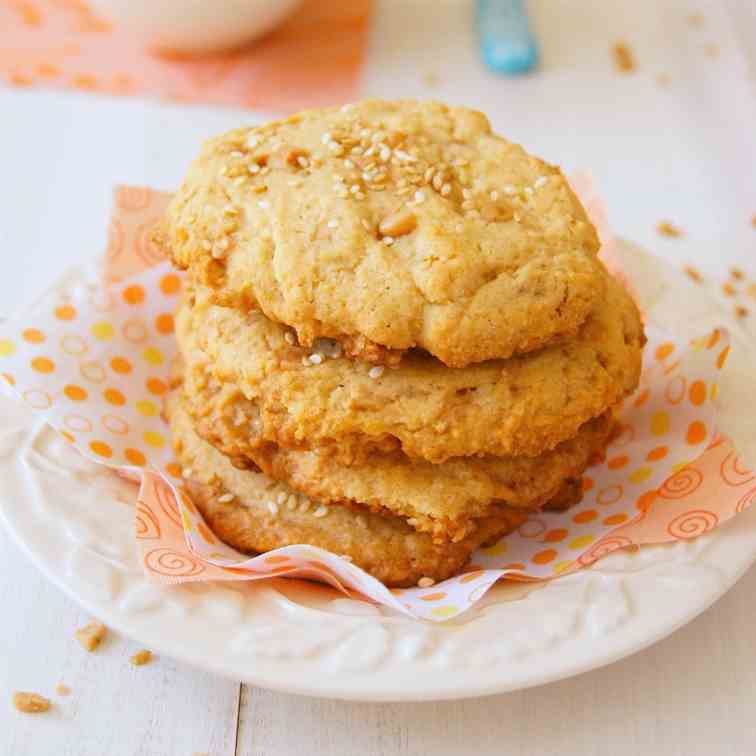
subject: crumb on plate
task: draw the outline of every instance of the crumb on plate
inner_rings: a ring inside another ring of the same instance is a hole
[[[19,691],[13,694],[13,704],[18,711],[25,713],[40,713],[48,711],[51,706],[50,700],[36,693]]]
[[[149,663],[153,660],[153,656],[152,652],[146,649],[142,649],[133,655],[130,659],[131,664],[135,666],[141,666],[145,665]]]
[[[635,71],[637,67],[634,55],[630,47],[624,42],[621,41],[614,44],[612,48],[613,57],[616,69],[622,73],[627,73]]]
[[[75,636],[82,647],[89,652],[95,651],[107,634],[107,628],[99,622],[93,621],[82,628],[76,631]]]
[[[662,235],[671,238],[677,238],[683,235],[683,231],[678,227],[669,221],[662,221],[657,224],[657,231]]]
[[[730,276],[734,279],[740,281],[744,279],[745,275],[743,271],[734,266],[730,268]]]
[[[698,270],[691,266],[685,266],[684,271],[688,276],[690,278],[695,282],[700,283],[703,281],[703,277]]]
[[[730,297],[735,296],[736,290],[732,284],[728,282],[722,284],[723,293]]]
[[[745,307],[740,305],[736,305],[734,311],[737,318],[741,319],[747,317],[749,313],[748,309]]]

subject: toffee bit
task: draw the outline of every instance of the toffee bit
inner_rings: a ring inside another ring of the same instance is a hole
[[[636,70],[637,65],[632,51],[626,43],[621,41],[613,44],[612,51],[615,67],[620,73],[630,73]]]
[[[678,227],[668,221],[662,221],[658,223],[656,229],[660,235],[670,238],[678,238],[683,236],[683,231]]]
[[[684,271],[688,276],[690,278],[697,283],[703,283],[703,277],[699,271],[691,266],[685,266]]]
[[[51,706],[50,700],[38,694],[29,692],[19,692],[13,693],[13,705],[19,711],[25,713],[40,713],[47,712]]]

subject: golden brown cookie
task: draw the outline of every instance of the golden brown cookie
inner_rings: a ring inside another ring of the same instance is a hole
[[[165,402],[178,460],[192,473],[187,486],[193,501],[210,527],[224,542],[245,553],[263,552],[294,544],[309,544],[345,556],[388,586],[406,587],[414,585],[424,576],[441,581],[461,570],[475,549],[511,531],[526,519],[524,512],[501,507],[492,517],[482,519],[474,533],[457,543],[438,545],[426,534],[418,533],[401,518],[356,511],[346,507],[329,507],[294,492],[284,484],[274,481],[258,471],[236,469],[226,457],[195,435],[189,415],[184,410],[177,392],[173,392]]]
[[[319,336],[338,340],[344,352],[378,362],[396,362],[397,351],[420,347],[453,368],[533,350],[557,338],[574,334],[603,294],[604,275],[595,258],[599,245],[597,234],[561,172],[493,133],[486,117],[477,111],[430,102],[373,100],[342,108],[309,111],[261,127],[237,129],[207,142],[171,203],[162,240],[178,266],[189,270],[194,281],[210,287],[217,303],[243,309],[258,307],[267,317],[294,328],[301,344],[310,347]]]
[[[238,418],[255,415],[255,407],[235,386],[219,383],[209,376],[206,363],[198,362],[196,353],[186,355],[183,391],[185,408],[193,418],[196,433],[241,467],[256,466],[272,478],[286,482],[294,489],[327,504],[358,505],[376,512],[402,516],[416,530],[429,533],[437,542],[462,540],[477,527],[477,521],[501,504],[515,508],[536,509],[554,497],[567,478],[579,477],[595,456],[603,452],[612,427],[611,411],[584,424],[573,438],[536,457],[462,457],[435,464],[422,460],[411,460],[401,452],[377,453],[350,466],[344,466],[330,454],[315,450],[293,450],[258,441],[250,424],[238,422]]]
[[[438,463],[454,457],[477,455],[507,456],[539,454],[574,436],[585,422],[604,413],[638,385],[644,336],[637,308],[619,282],[607,275],[606,293],[574,338],[526,355],[454,369],[419,351],[409,352],[397,368],[374,367],[344,358],[332,344],[320,345],[316,351],[298,346],[291,330],[254,311],[243,314],[239,310],[208,304],[199,288],[192,306],[182,306],[176,318],[177,337],[182,348],[194,341],[207,356],[219,381],[236,385],[253,404],[251,416],[237,418],[239,423],[248,423],[254,437],[288,448],[321,448],[349,465],[377,451],[401,450],[409,456]]]

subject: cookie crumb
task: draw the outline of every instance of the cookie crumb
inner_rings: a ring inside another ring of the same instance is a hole
[[[48,711],[51,706],[50,700],[38,694],[29,692],[15,692],[13,695],[13,704],[18,711],[25,713],[42,713]]]
[[[637,67],[633,52],[629,46],[621,41],[614,44],[612,48],[613,57],[616,69],[622,73],[629,73],[635,71]]]
[[[663,72],[656,75],[656,81],[659,86],[666,89],[669,85],[671,80],[669,74]]]
[[[734,266],[730,268],[730,275],[734,280],[740,281],[744,279],[744,272],[740,269]]]
[[[94,652],[98,647],[107,634],[107,628],[99,622],[94,621],[89,623],[84,627],[76,631],[75,636],[77,640],[83,648],[89,652]]]
[[[719,45],[709,43],[704,48],[704,54],[708,57],[715,58],[719,56],[720,50]]]
[[[699,12],[688,14],[687,19],[687,23],[692,27],[699,28],[704,25],[704,18],[703,14]]]
[[[668,221],[662,221],[657,224],[657,231],[662,235],[671,238],[678,238],[683,235],[683,231],[672,223]]]
[[[722,286],[723,292],[726,296],[735,296],[736,292],[735,288],[729,282],[725,282]]]
[[[129,658],[132,665],[137,666],[142,666],[148,664],[153,660],[153,656],[152,652],[146,649],[142,649]]]
[[[734,307],[735,316],[740,319],[747,317],[749,313],[748,309],[740,305]]]
[[[754,213],[754,214],[751,218],[751,226],[754,228],[756,228],[756,213]]]
[[[71,689],[66,685],[62,683],[58,683],[55,689],[56,693],[61,696],[69,696],[71,693]]]
[[[756,299],[756,283],[751,283],[746,290],[746,294],[751,297],[751,298]]]
[[[691,279],[697,283],[703,282],[703,277],[699,271],[691,266],[685,266],[684,271]]]

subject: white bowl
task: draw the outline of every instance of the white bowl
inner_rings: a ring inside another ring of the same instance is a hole
[[[190,54],[199,54],[237,47],[269,31],[284,20],[299,4],[300,0],[90,0],[90,4],[104,17],[118,24],[153,49]]]

